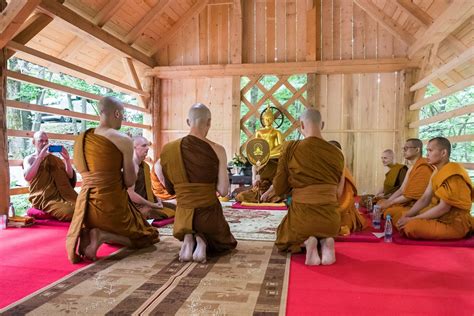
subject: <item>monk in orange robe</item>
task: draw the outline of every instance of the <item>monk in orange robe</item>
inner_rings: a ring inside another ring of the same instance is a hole
[[[400,189],[393,193],[389,199],[385,200],[381,200],[377,203],[384,211],[384,216],[390,214],[394,222],[398,221],[403,214],[407,212],[423,194],[429,183],[430,178],[434,168],[427,162],[426,158],[421,157],[423,144],[420,139],[408,139],[403,147],[404,153],[404,157],[410,162],[411,166],[408,171],[404,181]]]
[[[460,239],[464,237],[473,229],[470,211],[474,197],[474,192],[471,181],[466,171],[460,164],[449,161],[451,146],[449,140],[443,137],[437,137],[430,140],[427,146],[427,158],[430,164],[434,165],[436,169],[431,178],[430,184],[423,195],[404,216],[397,221],[397,225],[402,235],[412,239],[428,239],[441,240]]]
[[[230,231],[229,226],[223,214],[222,207],[216,195],[216,191],[222,196],[227,196],[229,185],[227,170],[227,160],[225,150],[222,146],[211,141],[206,138],[211,124],[211,112],[204,104],[194,104],[189,111],[187,122],[190,127],[190,132],[188,136],[174,141],[165,145],[162,151],[160,161],[167,190],[172,194],[176,194],[177,202],[173,234],[178,240],[183,241],[179,256],[180,261],[206,262],[207,253],[221,253],[235,248],[237,243]]]
[[[308,109],[300,116],[300,129],[306,139],[299,141],[289,141],[284,147],[280,157],[277,172],[273,183],[273,187],[277,195],[292,193],[292,201],[287,214],[278,227],[276,245],[280,251],[300,252],[304,245],[306,249],[306,265],[329,265],[334,263],[336,259],[335,254],[334,239],[339,233],[341,222],[338,199],[342,191],[342,186],[337,185],[343,181],[344,159],[342,152],[334,146],[322,139],[321,130],[323,125],[320,112],[315,109]],[[322,259],[318,254],[318,241],[321,247]]]
[[[112,97],[105,97],[99,103],[100,123],[97,128],[88,130],[77,137],[74,147],[74,156],[75,164],[83,179],[83,184],[77,200],[74,215],[67,235],[66,246],[69,260],[74,263],[79,261],[80,256],[95,261],[97,250],[103,242],[117,243],[128,247],[140,248],[147,247],[159,241],[158,231],[147,223],[128,196],[127,189],[135,183],[137,175],[133,163],[133,143],[129,137],[119,132],[123,118],[124,110],[123,104],[119,100]],[[79,239],[79,255],[75,254]]]
[[[251,188],[241,192],[236,195],[235,200],[241,202],[245,202],[256,203],[261,202],[261,198],[270,188],[272,184],[273,179],[276,173],[278,163],[278,159],[270,159],[266,165],[261,168],[258,173],[259,177],[260,178],[255,180]],[[282,201],[281,197],[275,195],[271,195],[266,198],[266,202],[271,203],[277,203]]]
[[[167,200],[174,204],[175,204],[176,195],[173,195],[169,193],[166,189],[165,184],[164,185],[165,180],[164,178],[160,178],[157,176],[162,174],[160,160],[159,160],[154,163],[154,164],[151,171],[151,176],[152,190],[155,196],[161,199],[162,200]]]
[[[49,152],[49,139],[45,132],[39,131],[34,134],[33,141],[36,151],[35,153],[25,158],[23,163],[25,179],[29,182],[29,200],[34,208],[41,210],[62,221],[70,221],[73,215],[77,194],[74,190],[76,182],[76,175],[71,164],[70,157],[64,146],[59,154],[63,157],[63,161]]]
[[[136,172],[137,172],[137,179],[134,185],[128,189],[128,194],[139,210],[146,219],[162,219],[174,217],[175,211],[175,204],[162,201],[153,194],[151,180],[151,171],[149,165],[144,161],[149,151],[149,142],[144,136],[133,137],[134,151],[133,160]]]
[[[366,226],[366,221],[364,217],[358,211],[355,206],[355,201],[354,197],[357,196],[357,191],[356,187],[355,182],[352,175],[346,166],[343,173],[344,179],[341,185],[343,186],[342,193],[338,200],[339,202],[339,207],[338,209],[341,215],[341,225],[339,235],[344,236],[351,235],[349,233],[363,230]],[[333,140],[328,142],[333,145],[342,150],[342,147],[339,142]]]
[[[397,163],[396,164],[394,160],[395,156],[393,150],[387,149],[383,151],[381,158],[383,164],[388,170],[385,175],[384,183],[382,188],[377,192],[376,197],[377,200],[383,199],[387,199],[395,192],[400,188],[405,178],[408,169],[405,165]]]

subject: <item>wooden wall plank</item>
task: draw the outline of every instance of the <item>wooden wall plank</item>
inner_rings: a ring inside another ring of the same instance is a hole
[[[307,24],[306,26],[307,21],[306,17],[308,12],[306,11],[307,5],[307,0],[296,0],[296,61],[302,61],[306,60],[306,54],[307,46],[306,48],[307,40]]]
[[[255,13],[256,15],[255,29],[256,39],[255,47],[256,55],[256,63],[262,63],[266,62],[266,15],[265,11],[266,5],[265,1],[256,1]]]
[[[353,25],[353,1],[348,1],[342,0],[341,10],[340,29],[341,34],[340,38],[341,44],[341,59],[352,59],[353,57]]]
[[[254,16],[255,0],[248,0],[242,2],[242,7],[243,23],[242,28],[243,32],[242,63],[255,63],[255,44],[254,35],[255,37],[254,29],[255,21]]]
[[[286,9],[287,9],[285,1],[277,1],[275,7],[276,5],[275,11],[276,10],[275,14],[276,44],[276,58],[277,58],[276,62],[283,62],[287,61],[286,38],[287,37],[286,30]]]
[[[296,3],[293,1],[288,1],[286,4],[286,62],[296,61],[297,58],[296,53],[297,44],[296,42],[297,38],[296,15]]]
[[[204,65],[210,64],[209,63],[209,55],[208,48],[209,50],[208,27],[208,10],[204,10],[200,13],[199,18],[199,64]]]
[[[275,4],[275,0],[267,0],[266,3],[266,58],[267,62],[275,62],[276,55],[275,52],[276,45],[275,30],[275,17],[276,11]]]
[[[333,47],[333,51],[332,55],[334,60],[340,60],[341,58],[341,10],[343,5],[343,0],[333,0],[333,12],[332,23]]]
[[[219,46],[219,6],[208,6],[209,16],[209,48],[210,46],[209,53],[209,64],[219,64],[219,50],[218,52]]]
[[[359,6],[355,5],[353,8],[353,18],[354,22],[353,31],[353,59],[365,59],[365,36],[366,30],[365,26],[366,14]]]
[[[322,1],[322,22],[321,20],[322,26],[322,60],[333,60],[333,11],[332,0],[328,0],[326,1]]]
[[[7,127],[7,110],[6,106],[7,84],[7,78],[6,74],[7,66],[7,57],[6,59],[7,50],[4,48],[0,50],[0,215],[7,214],[10,200],[9,195],[10,180],[8,162],[8,152]],[[5,8],[6,4],[0,1],[0,11]]]
[[[228,5],[218,5],[218,17],[219,15],[218,24],[219,22],[218,30],[219,34],[218,39],[218,64],[224,64],[231,63],[229,56],[229,11],[230,9]]]

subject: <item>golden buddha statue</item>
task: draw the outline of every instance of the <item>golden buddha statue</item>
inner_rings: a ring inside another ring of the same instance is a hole
[[[262,118],[264,127],[256,131],[255,138],[265,139],[269,143],[270,149],[270,159],[278,158],[280,156],[284,140],[281,132],[272,126],[275,119],[273,113],[268,105],[264,113]]]

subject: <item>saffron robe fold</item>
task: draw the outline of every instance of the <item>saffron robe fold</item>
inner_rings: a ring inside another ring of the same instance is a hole
[[[149,165],[143,160],[139,166],[139,168],[135,185],[134,191],[142,197],[152,203],[156,203],[157,201],[152,189],[151,178],[151,171]],[[167,218],[174,217],[175,213],[175,204],[163,202],[163,209],[154,209],[156,214],[154,215],[156,216],[158,215],[160,217],[154,219],[162,219]],[[135,205],[139,208],[142,207],[139,205]]]
[[[405,197],[411,199],[411,200],[402,204],[395,204],[388,208],[384,212],[384,216],[390,214],[393,220],[393,223],[396,223],[416,202],[422,196],[426,189],[429,183],[432,174],[434,169],[428,162],[426,158],[420,157],[413,166],[409,170],[407,176],[406,184],[402,194]]]
[[[155,171],[154,164],[151,171],[151,178],[152,190],[154,194],[154,195],[163,200],[169,200],[177,198],[175,197],[177,196],[171,194],[166,190],[165,186],[161,183],[156,174]]]
[[[41,163],[36,175],[31,181],[29,185],[29,200],[34,208],[39,209],[49,214],[62,221],[70,221],[73,215],[77,194],[74,190],[76,182],[76,173],[71,180],[67,174],[64,163],[61,159],[51,154],[49,154]]]
[[[459,239],[465,237],[472,229],[471,224],[472,218],[470,214],[471,207],[474,200],[474,192],[471,181],[465,169],[459,163],[450,162],[433,174],[431,181],[433,196],[429,206],[420,211],[421,214],[438,205],[442,200],[451,206],[450,211],[435,219],[414,219],[409,222],[399,231],[408,238],[417,239],[429,239],[440,240]]]
[[[176,238],[182,241],[186,234],[197,234],[206,241],[208,253],[221,252],[236,248],[237,242],[231,233],[229,226],[223,214],[222,207],[217,197],[216,192],[218,178],[219,162],[217,155],[208,143],[192,135],[165,144],[161,154],[161,163],[166,180],[165,182],[167,191],[176,195],[177,203],[173,233]]]
[[[337,198],[337,186],[340,181],[344,168],[344,158],[342,152],[336,147],[322,139],[315,137],[310,137],[300,141],[290,141],[285,144],[280,157],[277,172],[273,183],[276,195],[283,195],[292,192],[292,197],[288,212],[278,227],[276,245],[280,251],[287,251],[296,252],[301,251],[301,245],[308,237],[313,236],[317,238],[336,237],[339,231],[341,221],[338,209],[339,205]]]
[[[260,177],[260,186],[253,186],[249,189],[238,193],[235,199],[240,202],[244,202],[259,203],[259,197],[269,189],[272,184],[273,179],[276,173],[277,168],[278,164],[278,159],[270,159],[266,165],[261,169],[259,173]],[[268,202],[271,203],[276,203],[282,201],[282,197],[274,195]]]
[[[389,165],[389,171],[385,174],[384,187],[384,198],[389,198],[393,193],[399,189],[403,182],[405,178],[408,169],[406,165],[396,163],[396,164]]]
[[[159,241],[158,231],[147,223],[133,203],[129,198],[128,193],[123,181],[123,157],[121,152],[113,143],[103,136],[95,134],[93,128],[77,136],[74,147],[74,159],[77,169],[83,177],[83,184],[78,197],[74,214],[66,239],[66,247],[69,259],[72,263],[79,261],[76,252],[76,245],[82,228],[96,228],[129,238],[134,248],[143,248],[151,245]]]
[[[366,225],[366,220],[358,211],[355,207],[355,201],[354,197],[357,195],[357,191],[354,180],[350,172],[346,166],[344,169],[344,185],[343,192],[339,200],[339,207],[338,209],[341,215],[341,226],[340,230],[339,235],[349,235],[351,232],[360,231],[364,229]]]

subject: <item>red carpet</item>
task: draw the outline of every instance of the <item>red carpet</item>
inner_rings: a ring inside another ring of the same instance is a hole
[[[0,308],[8,305],[18,300],[87,265],[86,263],[82,263],[74,265],[69,263],[65,248],[65,238],[69,224],[56,221],[45,220],[40,223],[28,228],[11,228],[0,231]],[[117,250],[119,248],[107,245],[103,245],[99,251],[99,256],[105,256]]]
[[[285,211],[289,209],[285,206],[245,206],[240,203],[240,202],[236,202],[232,204],[231,208],[237,209],[256,210],[266,210]]]
[[[474,308],[474,277],[472,270],[474,263],[474,250],[467,248],[405,246],[380,242],[376,244],[368,243],[336,243],[337,261],[335,265],[310,267],[304,265],[304,255],[294,255],[291,260],[289,289],[287,307],[287,315],[404,315],[472,315]]]

